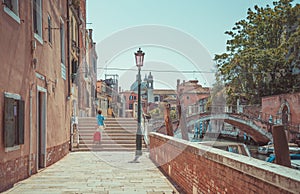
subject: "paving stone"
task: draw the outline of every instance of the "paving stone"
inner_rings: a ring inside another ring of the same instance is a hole
[[[120,193],[125,194],[136,194],[134,193],[144,194],[172,193],[173,190],[178,193],[171,183],[164,176],[152,162],[148,157],[148,153],[143,155],[139,158],[140,163],[129,163],[134,157],[134,152],[99,152],[95,153],[91,152],[72,152],[61,160],[29,178],[18,183],[11,189],[5,192],[11,194],[30,193],[56,193],[89,193],[112,194],[116,194]]]

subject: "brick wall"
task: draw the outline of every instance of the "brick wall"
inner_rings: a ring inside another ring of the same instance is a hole
[[[200,193],[269,193],[275,194],[288,193],[300,193],[300,172],[296,170],[269,163],[255,159],[228,152],[182,140],[153,132],[150,136],[150,159],[159,166],[163,172],[169,176],[171,180],[175,182],[185,193],[193,194]]]
[[[28,161],[29,157],[30,156],[26,155],[15,159],[3,162],[0,162],[0,192],[4,191],[12,187],[16,183],[24,179],[28,178],[29,174],[28,175],[29,166],[28,168],[29,159]],[[67,142],[60,145],[52,147],[47,149],[47,164],[45,165],[49,166],[63,158],[63,157],[69,153],[69,142]],[[32,173],[36,173],[37,172],[35,163],[37,162],[34,158],[32,161]]]
[[[300,124],[300,93],[295,93],[293,94],[285,94],[270,96],[262,98],[262,113],[269,114],[276,116],[278,115],[279,118],[281,118],[281,112],[280,108],[285,104],[288,105],[289,109],[289,114],[290,114],[289,118],[289,122],[293,123],[294,124]]]
[[[61,159],[66,155],[69,153],[69,142],[66,142],[62,144],[57,146],[52,147],[47,149],[47,153],[46,166],[49,166]]]
[[[4,190],[8,189],[13,186],[13,184],[24,179],[28,177],[28,155],[26,156],[22,156],[14,160],[10,160],[5,162],[1,162],[0,165],[0,192],[4,191]]]

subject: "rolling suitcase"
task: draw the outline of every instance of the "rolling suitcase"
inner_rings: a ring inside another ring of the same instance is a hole
[[[96,131],[94,134],[94,138],[92,139],[94,139],[94,143],[100,143],[101,139],[101,135],[100,131]]]

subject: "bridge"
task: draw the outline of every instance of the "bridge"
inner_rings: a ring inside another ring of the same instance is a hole
[[[215,123],[211,121],[221,121],[232,125],[251,136],[254,141],[260,144],[266,144],[271,141],[274,141],[271,132],[271,128],[277,121],[274,123],[270,123],[266,116],[264,119],[255,117],[255,116],[242,113],[231,113],[227,112],[219,113],[203,112],[205,113],[188,114],[186,118],[186,126],[189,128],[193,127],[197,123],[206,121],[210,121],[210,125]],[[165,129],[164,120],[161,120],[154,122],[152,126],[156,131],[164,134],[166,130]],[[207,130],[207,133],[221,133],[221,129],[222,125],[218,125],[213,126],[211,130]],[[173,120],[173,129],[176,129],[178,126],[178,120]],[[218,123],[221,124],[223,123]]]
[[[188,116],[187,119],[187,126],[192,126],[198,122],[218,120],[224,121],[224,122],[232,125],[238,128],[242,131],[250,135],[254,141],[261,144],[265,144],[273,140],[272,134],[267,130],[271,127],[271,123],[268,123],[268,122],[261,119],[254,118],[251,116],[243,114],[237,113],[214,113],[206,112],[204,113],[196,114]],[[220,129],[213,129],[214,132],[220,132]]]

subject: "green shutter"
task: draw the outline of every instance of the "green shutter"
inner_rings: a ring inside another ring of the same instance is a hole
[[[24,107],[24,102],[23,100],[19,100],[18,103],[18,143],[20,144],[24,144],[24,115],[25,117],[24,113],[24,111],[25,105]]]
[[[5,108],[4,117],[4,141],[5,147],[13,147],[15,143],[15,125],[14,108],[15,101],[14,99],[5,97],[4,100],[4,110]]]

